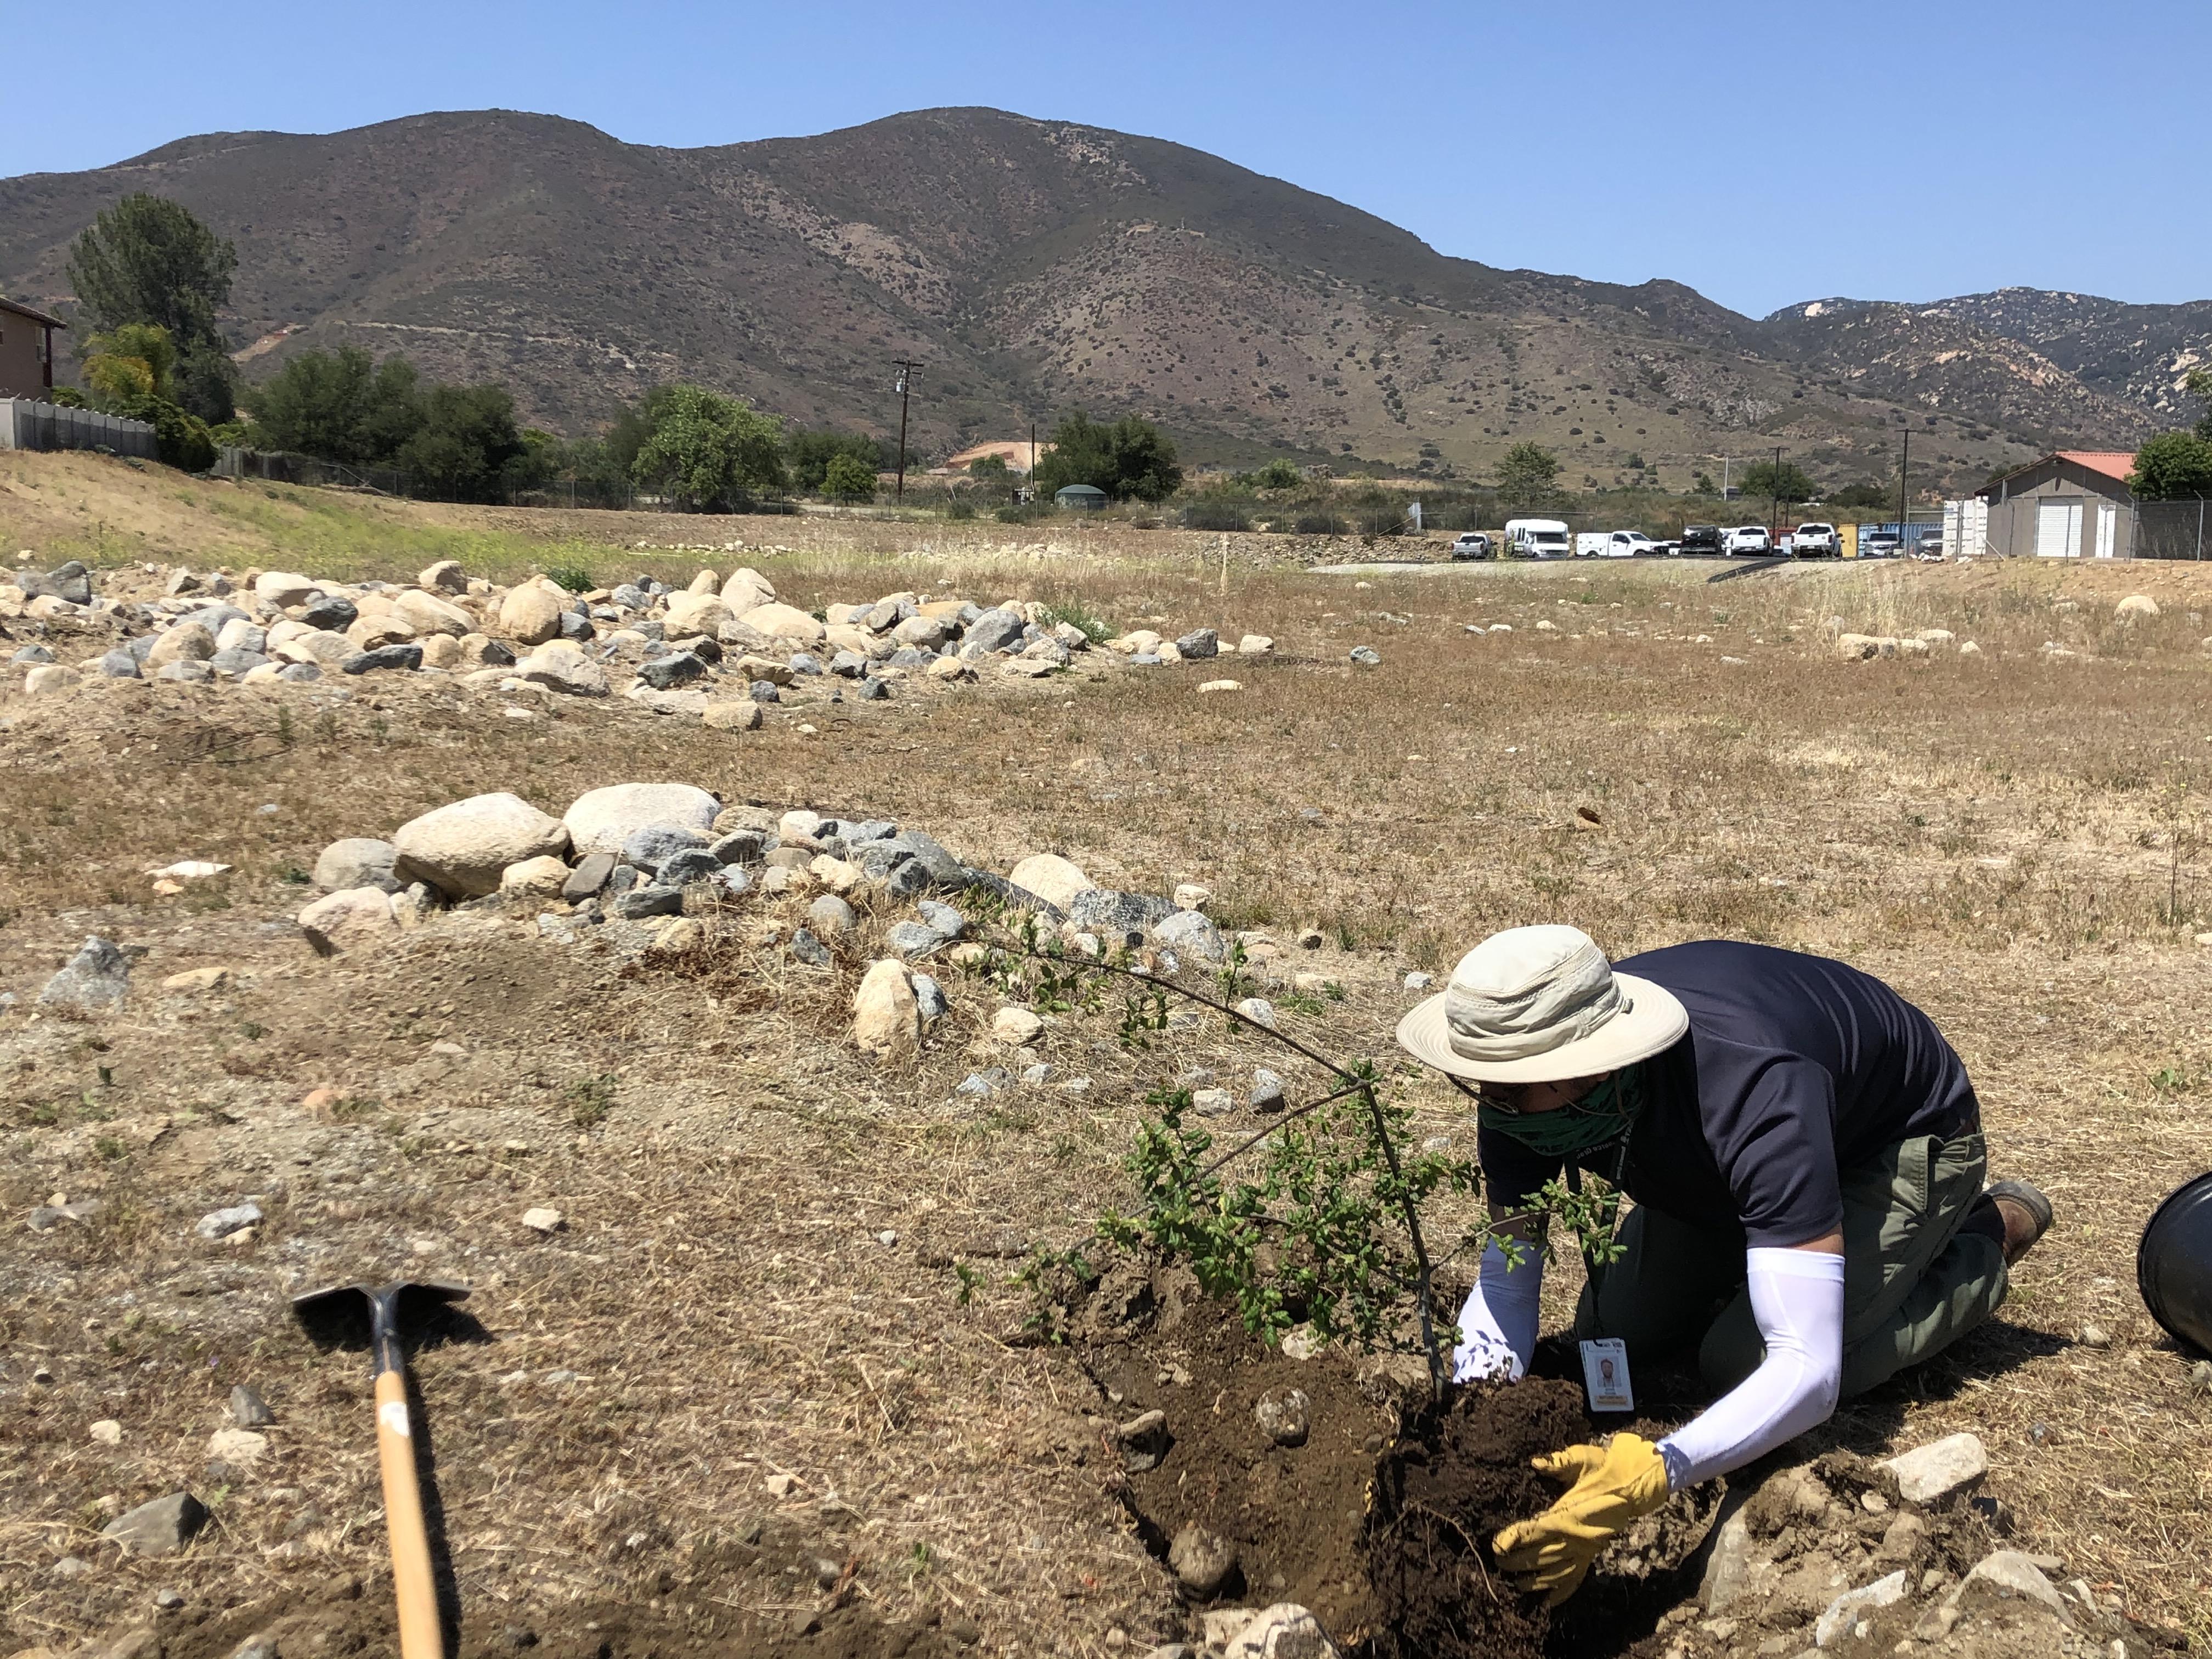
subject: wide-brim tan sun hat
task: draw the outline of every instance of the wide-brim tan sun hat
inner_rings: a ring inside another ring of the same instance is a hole
[[[1615,971],[1596,943],[1577,928],[1554,925],[1510,929],[1491,936],[1459,961],[1444,991],[1425,1000],[1403,1018],[1395,1032],[1401,1046],[1424,1063],[1464,1079],[1504,1083],[1548,1082],[1609,1072],[1656,1054],[1674,1043],[1688,1028],[1687,1011],[1672,992],[1642,976]]]

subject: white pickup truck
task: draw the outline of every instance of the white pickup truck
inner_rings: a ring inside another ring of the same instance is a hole
[[[1607,532],[1578,532],[1576,538],[1576,554],[1577,557],[1628,557],[1656,555],[1662,550],[1658,544],[1641,532],[1616,531]]]
[[[1840,541],[1835,526],[1830,523],[1811,522],[1798,526],[1790,538],[1790,550],[1798,557],[1836,557],[1841,554]]]

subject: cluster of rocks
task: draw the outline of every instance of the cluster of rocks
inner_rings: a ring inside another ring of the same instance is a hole
[[[1698,1602],[1668,1615],[1672,1659],[1723,1654],[1735,1659],[1780,1659],[1836,1648],[1867,1654],[1929,1650],[1988,1656],[2102,1651],[2112,1659],[2142,1659],[2161,1635],[2127,1620],[2123,1604],[2068,1573],[2063,1560],[1990,1545],[2008,1523],[2001,1507],[1978,1493],[1989,1466],[1980,1439],[1962,1432],[1875,1464],[1840,1452],[1732,1488],[1709,1542]]]
[[[1841,630],[1841,618],[1831,618],[1836,656],[1845,661],[1871,660],[1879,658],[1926,657],[1941,649],[1954,646],[1956,636],[1952,631],[1936,627],[1924,629],[1911,636],[1875,635]],[[1972,640],[1955,643],[1956,653],[1964,657],[1980,654],[1981,647]]]
[[[74,623],[114,635],[107,648],[66,663],[44,641],[24,646],[12,654],[29,695],[62,693],[91,678],[146,678],[247,685],[373,674],[442,675],[475,690],[597,697],[620,693],[660,713],[693,714],[720,730],[760,726],[762,705],[798,699],[884,701],[900,680],[975,681],[985,670],[1009,678],[1046,676],[1092,647],[1092,635],[1037,602],[1007,599],[991,605],[909,591],[810,613],[781,601],[757,569],[702,570],[683,589],[643,575],[611,587],[574,592],[542,575],[502,588],[445,560],[422,569],[412,586],[373,581],[349,584],[277,570],[200,574],[151,563],[99,574],[74,562],[45,573],[19,569],[0,582],[0,617]],[[1216,655],[1218,637],[1204,629],[1172,642],[1140,632],[1115,643],[1132,662],[1152,664]],[[1237,649],[1249,656],[1272,651],[1272,640],[1245,635]]]

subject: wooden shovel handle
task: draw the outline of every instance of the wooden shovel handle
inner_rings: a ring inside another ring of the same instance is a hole
[[[392,1562],[401,1659],[442,1659],[442,1638],[409,1416],[404,1373],[388,1369],[376,1377],[377,1432],[386,1514]]]

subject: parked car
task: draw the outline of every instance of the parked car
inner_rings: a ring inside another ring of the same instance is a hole
[[[1607,532],[1579,532],[1576,538],[1576,556],[1630,557],[1657,551],[1657,544],[1643,532],[1635,531],[1615,531]]]
[[[1686,526],[1679,543],[1679,551],[1685,556],[1717,556],[1722,553],[1723,532],[1719,526],[1710,525],[1691,525]]]
[[[1794,532],[1791,545],[1795,556],[1799,557],[1838,556],[1840,552],[1840,542],[1836,528],[1832,524],[1814,522],[1800,525]]]
[[[1504,527],[1505,549],[1512,556],[1540,559],[1571,557],[1573,551],[1565,522],[1546,519],[1510,520]]]
[[[1728,556],[1747,555],[1768,555],[1773,550],[1768,530],[1764,526],[1745,526],[1729,530],[1726,533],[1723,550]]]
[[[1900,538],[1893,532],[1875,532],[1861,536],[1859,542],[1860,556],[1863,558],[1887,558],[1898,556],[1900,551]]]
[[[1471,532],[1460,534],[1451,544],[1450,556],[1454,561],[1472,560],[1486,560],[1493,556],[1490,539],[1486,534]]]
[[[1944,556],[1942,531],[1939,528],[1930,528],[1922,532],[1915,544],[1912,556],[1918,561],[1940,562]]]

